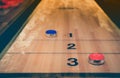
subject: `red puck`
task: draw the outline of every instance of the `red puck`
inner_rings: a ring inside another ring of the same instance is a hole
[[[93,64],[94,65],[99,65],[104,64],[104,55],[100,53],[93,53],[89,55],[89,63]]]
[[[12,6],[10,7],[15,7],[19,5],[19,3],[15,1],[10,1],[6,3],[8,4],[6,5]]]
[[[4,6],[0,6],[1,9],[5,9],[9,8],[9,5],[2,5]]]
[[[89,55],[89,58],[92,60],[104,60],[104,55],[100,53],[93,53]]]
[[[10,0],[2,0],[3,3],[6,3]]]
[[[2,0],[2,2],[11,7],[17,7],[21,2],[22,4],[22,0]]]

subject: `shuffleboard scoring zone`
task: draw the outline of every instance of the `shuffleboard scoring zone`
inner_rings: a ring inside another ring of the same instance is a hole
[[[119,54],[120,53],[120,34],[117,28],[115,26],[110,20],[104,13],[96,4],[94,0],[72,0],[73,2],[77,4],[73,6],[79,9],[66,9],[66,10],[57,9],[60,8],[63,4],[61,2],[59,2],[60,0],[43,0],[33,13],[33,15],[21,33],[13,43],[12,46],[8,50],[4,57],[2,58],[2,60],[0,61],[0,72],[22,72],[22,73],[25,73],[25,72],[38,72],[38,73],[62,73],[72,72],[72,73],[88,73],[88,72],[99,73],[99,72],[116,73],[120,72],[120,70],[118,69],[120,65],[119,60],[120,59],[120,55]],[[103,53],[105,57],[105,64],[100,66],[95,66],[88,63],[88,56],[89,56],[89,54],[93,53],[93,52],[100,52],[100,53]],[[53,29],[57,31],[57,37],[49,38],[49,37],[46,37],[45,32],[46,30]],[[69,34],[67,33],[72,32],[73,37],[71,38],[68,36]],[[67,49],[72,42],[72,49],[69,50]],[[47,3],[50,3],[49,1],[51,1],[51,4],[47,4]],[[53,1],[54,4],[52,5],[52,1]],[[50,7],[50,5],[52,5],[53,7]],[[45,3],[46,5],[44,5]],[[18,63],[18,61],[20,62]]]

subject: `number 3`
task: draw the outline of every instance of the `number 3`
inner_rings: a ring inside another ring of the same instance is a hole
[[[72,66],[77,66],[78,64],[77,59],[75,58],[70,58],[67,60],[71,63],[67,63],[67,65]]]

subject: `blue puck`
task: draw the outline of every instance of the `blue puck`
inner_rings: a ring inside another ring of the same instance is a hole
[[[47,30],[46,33],[47,36],[56,36],[57,32],[56,30]]]

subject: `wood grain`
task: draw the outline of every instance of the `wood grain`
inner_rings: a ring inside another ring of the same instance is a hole
[[[86,72],[120,72],[119,66],[120,66],[119,60],[120,58],[120,31],[115,25],[99,7],[95,2],[94,0],[43,0],[42,1],[37,7],[34,11],[25,27],[11,46],[8,50],[6,54],[0,62],[0,72],[39,72],[43,73],[56,72]],[[103,53],[105,56],[105,64],[100,66],[95,66],[88,63],[88,57],[90,53],[94,53],[95,52]],[[67,65],[67,59],[72,57],[78,59],[79,63],[79,65],[74,67],[71,67]],[[49,38],[45,35],[45,31],[49,29],[53,29],[57,30],[57,37],[53,38]],[[77,45],[75,50],[68,50],[67,48],[69,43],[73,43]],[[69,33],[73,33],[73,38],[69,37]]]

